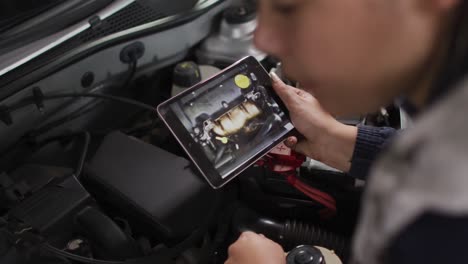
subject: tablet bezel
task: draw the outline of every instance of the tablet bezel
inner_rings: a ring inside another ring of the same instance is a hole
[[[266,154],[275,146],[281,142],[294,130],[291,125],[291,129],[267,146],[260,150],[256,154],[245,161],[223,178],[213,165],[211,161],[205,156],[201,146],[195,142],[190,133],[184,126],[176,115],[172,110],[170,106],[185,96],[203,87],[219,85],[230,79],[231,73],[239,73],[248,69],[253,72],[264,74],[261,78],[271,80],[268,73],[263,67],[255,58],[250,56],[243,59],[235,63],[218,74],[205,81],[199,83],[164,102],[157,107],[158,114],[193,162],[211,186],[215,189],[220,188],[233,179],[243,171],[249,167]],[[269,96],[271,96],[279,106],[281,110],[285,113],[287,120],[291,123],[288,115],[288,111],[281,100],[272,89],[270,81],[267,89]],[[196,155],[201,153],[204,155]]]

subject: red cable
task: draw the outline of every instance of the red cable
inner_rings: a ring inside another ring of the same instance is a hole
[[[296,177],[294,173],[291,173],[294,171],[287,171],[289,172],[282,173],[287,179],[287,180],[290,184],[291,185],[295,187],[298,186],[300,187],[308,193],[312,195],[317,196],[323,199],[328,201],[329,203],[336,204],[335,200],[332,196],[313,187],[305,183]],[[285,174],[288,173],[290,174]]]
[[[303,193],[310,198],[316,201],[325,206],[327,210],[331,211],[332,215],[336,213],[336,202],[334,198],[328,194],[310,186],[299,179],[292,173],[294,171],[290,171],[289,175],[285,173],[281,173],[287,178],[288,183]]]
[[[307,184],[299,180],[298,185],[309,192],[322,198],[333,204],[336,204],[335,199],[331,196],[330,195],[315,188],[314,188]]]
[[[299,182],[293,186],[309,197],[319,202],[331,210],[336,211],[336,203],[332,197],[332,201],[331,199],[330,201],[328,197],[321,196],[325,194],[323,192],[322,195],[321,195],[311,191],[309,187],[307,187],[304,183],[300,182]]]
[[[335,215],[337,210],[336,203],[335,199],[330,195],[315,188],[305,183],[296,177],[296,168],[300,167],[305,160],[305,156],[299,155],[301,154],[294,153],[294,155],[267,155],[264,159],[257,162],[257,165],[269,167],[274,172],[274,165],[281,165],[290,167],[293,169],[286,171],[276,172],[281,174],[285,176],[289,184],[294,187],[301,192],[311,199],[321,204],[324,208],[319,213],[322,218],[329,218]]]

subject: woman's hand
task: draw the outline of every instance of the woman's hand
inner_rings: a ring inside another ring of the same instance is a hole
[[[348,173],[351,165],[350,161],[353,155],[357,134],[357,127],[345,125],[339,122],[331,115],[323,109],[318,101],[310,94],[302,90],[287,85],[282,82],[276,74],[272,73],[273,88],[289,110],[290,118],[297,131],[305,137],[299,141],[297,137],[289,137],[285,142],[286,145],[296,151],[335,168]]]
[[[228,251],[229,255],[228,259],[226,260],[225,264],[259,264],[263,263],[274,264],[286,264],[286,259],[284,251],[280,245],[267,238],[262,235],[259,235],[252,232],[244,232],[235,243],[230,246]]]

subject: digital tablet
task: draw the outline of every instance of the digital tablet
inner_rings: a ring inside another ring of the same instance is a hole
[[[213,77],[186,90],[158,106],[157,110],[160,117],[168,127],[199,170],[213,188],[221,187],[251,165],[288,136],[293,129],[286,109],[272,89],[270,75],[254,57],[247,57],[237,62]]]

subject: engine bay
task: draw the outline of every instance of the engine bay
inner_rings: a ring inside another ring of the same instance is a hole
[[[252,36],[255,25],[255,10],[250,2],[232,5],[229,1],[214,1],[213,7],[198,10],[191,20],[178,21],[156,30],[149,28],[139,32],[128,32],[128,38],[94,42],[95,47],[73,50],[63,58],[5,86],[1,93],[0,124],[0,263],[94,263],[107,264],[130,263],[224,263],[229,245],[244,231],[251,230],[278,242],[288,251],[299,245],[315,245],[333,250],[346,264],[349,254],[349,241],[356,223],[363,182],[307,159],[296,171],[300,179],[330,196],[336,203],[336,212],[333,216],[323,214],[324,205],[294,188],[282,174],[272,171],[269,166],[257,163],[220,190],[213,190],[198,172],[171,133],[155,113],[155,107],[172,96],[174,89],[183,89],[195,83],[176,81],[175,69],[182,63],[192,62],[203,80],[215,73],[206,69],[220,70],[246,55],[255,56],[267,70],[278,70],[278,61],[253,49]],[[178,110],[187,120],[187,130],[219,169],[244,151],[243,145],[253,142],[281,123],[284,115],[276,104],[270,100],[262,85],[255,83],[248,92],[235,86],[229,95],[217,95],[215,88],[195,103],[188,96]],[[393,108],[384,113],[347,119],[348,124],[366,123],[377,126],[384,125],[399,126],[400,114]],[[255,81],[257,77],[246,74],[234,77],[240,88],[246,76]],[[199,105],[204,107],[204,115],[197,115]]]

